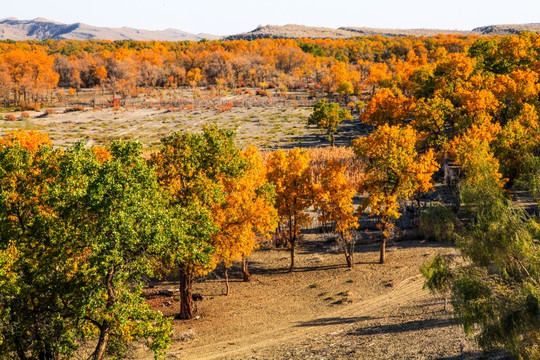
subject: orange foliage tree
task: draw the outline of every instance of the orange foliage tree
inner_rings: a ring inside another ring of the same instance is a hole
[[[273,152],[270,156],[267,163],[268,171],[268,180],[275,186],[276,196],[276,206],[281,223],[286,230],[288,245],[291,253],[290,272],[294,268],[295,262],[295,248],[299,240],[300,231],[303,226],[308,225],[311,221],[310,215],[305,212],[313,203],[312,188],[312,181],[311,172],[309,166],[309,157],[306,151],[295,148],[287,152],[280,150]]]
[[[475,186],[481,186],[487,189],[500,189],[504,186],[504,181],[499,170],[500,165],[498,160],[494,155],[490,146],[501,131],[500,125],[487,120],[472,125],[461,135],[454,138],[448,145],[449,153],[466,174],[465,183]]]
[[[231,177],[222,179],[222,185],[226,195],[224,201],[216,206],[212,211],[214,220],[219,230],[212,241],[215,250],[212,256],[215,262],[223,262],[225,266],[226,284],[226,294],[229,294],[228,269],[234,261],[242,261],[244,281],[249,281],[250,276],[247,266],[247,258],[258,246],[257,238],[267,236],[277,226],[277,212],[274,206],[274,190],[268,183],[266,177],[266,169],[258,152],[255,148],[249,147],[240,154],[246,160],[246,169],[242,176],[237,178]]]
[[[355,240],[351,230],[358,228],[359,224],[354,209],[353,198],[356,194],[356,190],[348,180],[345,171],[345,166],[334,160],[329,160],[321,173],[319,181],[314,188],[314,206],[316,210],[320,212],[319,220],[324,223],[330,222],[334,222],[334,230],[338,235],[338,239],[344,251],[346,262],[348,267],[352,269],[353,263]]]
[[[54,70],[54,58],[50,56],[43,50],[37,50],[27,51],[20,48],[15,48],[0,55],[0,63],[6,64],[12,88],[14,104],[23,105],[37,102],[47,98],[47,97],[56,86],[60,77]]]
[[[412,98],[406,97],[399,92],[396,93],[389,89],[385,88],[377,91],[367,104],[367,107],[361,117],[363,122],[374,126],[383,124],[396,125],[402,124],[403,122],[411,117],[414,106],[414,99]]]
[[[399,202],[410,198],[416,193],[428,192],[433,187],[432,176],[438,167],[434,157],[434,152],[430,150],[420,156],[415,148],[419,138],[418,133],[410,126],[404,127],[383,125],[367,137],[357,139],[353,143],[353,147],[358,156],[367,158],[366,175],[359,189],[367,194],[360,207],[360,211],[367,211],[380,218],[383,235],[380,253],[380,264],[384,263],[386,244],[394,227],[392,221],[400,216]]]

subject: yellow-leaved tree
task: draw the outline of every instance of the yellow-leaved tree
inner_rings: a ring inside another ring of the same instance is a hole
[[[430,150],[420,156],[415,148],[419,138],[418,133],[410,126],[405,127],[384,125],[379,127],[370,135],[353,141],[353,148],[358,156],[366,158],[367,162],[365,178],[359,189],[367,194],[360,207],[359,211],[368,211],[372,214],[379,217],[383,235],[381,243],[380,258],[380,264],[384,263],[386,244],[394,227],[393,221],[400,216],[400,201],[409,199],[415,194],[429,191],[433,187],[432,175],[438,168],[435,158],[434,152]]]
[[[222,184],[226,194],[223,202],[213,208],[213,218],[219,230],[215,235],[212,242],[216,250],[212,255],[214,263],[223,262],[225,266],[226,294],[229,294],[228,269],[233,262],[242,261],[244,281],[249,281],[250,275],[247,266],[247,258],[259,245],[258,239],[269,235],[271,231],[275,230],[277,223],[277,211],[274,205],[274,189],[268,182],[266,176],[266,168],[258,151],[253,147],[249,147],[239,155],[245,160],[246,166],[245,172],[239,178],[227,177],[222,179]]]
[[[498,160],[494,155],[490,145],[496,140],[497,136],[501,131],[501,126],[497,123],[490,122],[489,118],[485,118],[469,127],[464,134],[456,137],[449,142],[448,147],[448,151],[455,160],[456,164],[460,166],[466,175],[463,184],[476,186],[487,190],[492,189],[501,189],[505,184],[499,169],[500,165]]]
[[[310,223],[311,219],[309,215],[305,211],[313,204],[312,187],[312,177],[309,165],[310,160],[307,151],[296,148],[289,151],[278,150],[271,154],[267,164],[268,170],[268,180],[275,186],[276,196],[276,206],[280,222],[286,230],[288,244],[291,254],[290,272],[294,268],[295,248],[299,238],[299,234],[302,227]]]
[[[358,219],[354,211],[353,200],[356,190],[348,180],[345,174],[346,167],[337,161],[331,160],[326,163],[321,173],[319,182],[314,187],[315,200],[314,205],[315,209],[320,212],[319,220],[323,222],[334,222],[334,230],[338,235],[338,240],[343,249],[348,267],[352,269],[355,241],[354,237],[351,231],[359,226]]]

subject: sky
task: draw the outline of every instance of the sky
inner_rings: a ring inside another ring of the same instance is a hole
[[[540,23],[540,0],[534,0],[374,0],[188,0],[92,0],[88,1],[66,0],[4,0],[0,8],[0,18],[15,17],[19,19],[30,19],[42,17],[64,23],[80,22],[95,26],[118,27],[124,26],[152,30],[161,30],[173,28],[193,33],[205,33],[219,35],[225,35],[251,31],[259,25],[275,25],[296,24],[336,28],[344,26],[391,28],[431,28],[461,30],[470,30],[475,27],[498,24]]]

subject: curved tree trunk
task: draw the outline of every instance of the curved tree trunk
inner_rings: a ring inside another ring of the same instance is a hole
[[[193,279],[193,273],[189,269],[185,269],[181,266],[180,273],[180,282],[179,286],[180,292],[180,311],[176,318],[181,319],[192,319],[194,315],[193,314],[192,283]]]
[[[108,322],[105,321],[101,329],[100,330],[100,335],[98,340],[98,344],[95,351],[93,359],[96,360],[100,360],[104,359],[109,339],[110,333],[110,328]]]
[[[346,260],[346,261],[348,268],[352,268],[353,267],[353,263],[354,249],[355,243],[354,239],[347,240],[346,236],[341,232],[339,232],[338,235],[343,249]]]
[[[104,320],[100,327],[100,333],[94,354],[93,355],[93,360],[100,360],[104,359],[107,348],[110,335],[110,324],[108,320]],[[114,266],[109,269],[105,282],[106,287],[108,296],[106,304],[106,308],[109,309],[113,306],[116,301],[116,293],[112,282],[114,274]]]

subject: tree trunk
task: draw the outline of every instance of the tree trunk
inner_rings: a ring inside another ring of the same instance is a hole
[[[384,236],[381,243],[380,256],[380,264],[384,264],[385,260],[385,254],[387,238],[388,237]]]
[[[344,256],[345,254],[346,261],[348,268],[352,268],[353,266],[353,262],[354,246],[355,244],[354,239],[351,238],[348,242],[347,238],[343,232],[338,232],[339,238],[340,242],[344,251]]]
[[[16,352],[20,360],[26,360],[28,359],[21,343],[21,339],[17,338],[13,341],[15,342]]]
[[[224,273],[225,277],[225,281],[226,289],[225,296],[228,296],[230,291],[229,280],[228,271],[228,267],[225,266],[225,270]]]
[[[243,280],[244,282],[248,282],[251,281],[251,275],[249,271],[248,264],[248,260],[246,256],[243,256],[242,259],[242,266]]]
[[[332,134],[330,135],[331,145],[333,147],[335,147],[335,139],[334,134]]]
[[[185,319],[185,320],[193,318],[193,308],[192,289],[192,285],[193,275],[191,271],[181,268],[180,271],[180,311],[176,318],[181,319]]]
[[[56,357],[51,348],[51,344],[49,344],[45,343],[43,348],[38,355],[38,359],[41,360],[54,360]]]
[[[100,328],[100,333],[97,345],[93,355],[93,360],[100,360],[104,359],[108,344],[110,333],[110,324],[108,320],[104,320]],[[107,291],[107,295],[106,310],[110,309],[116,302],[116,293],[112,283],[113,278],[114,274],[114,266],[110,268],[106,278],[105,283]]]
[[[344,251],[348,268],[352,268],[353,266],[353,252],[354,244],[351,249],[350,247],[349,249],[349,243],[346,242],[344,245]]]
[[[102,326],[100,330],[100,334],[97,346],[96,347],[93,358],[95,360],[100,360],[104,359],[109,339],[110,331],[110,326],[109,326],[107,321],[105,321],[103,326]]]
[[[290,247],[291,261],[290,265],[289,272],[292,272],[293,269],[295,264],[295,245],[296,239],[292,239],[290,243]]]
[[[288,221],[289,229],[289,242],[291,257],[291,261],[290,265],[289,272],[292,272],[293,268],[294,268],[295,256],[296,233],[293,233],[293,227],[296,231],[296,226],[293,226],[293,219],[290,215],[289,218],[289,223]]]

